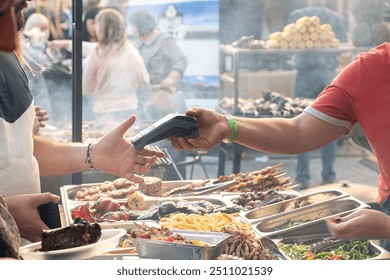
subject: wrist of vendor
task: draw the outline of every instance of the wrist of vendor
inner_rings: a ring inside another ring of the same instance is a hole
[[[96,170],[93,160],[93,150],[92,143],[89,143],[86,149],[85,164],[87,164],[90,170]]]

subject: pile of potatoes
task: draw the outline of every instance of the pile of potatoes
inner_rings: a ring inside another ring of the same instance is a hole
[[[309,48],[307,49],[317,48],[315,49],[324,48],[336,48],[340,45],[340,41],[336,38],[334,33],[330,24],[321,24],[319,16],[305,16],[300,18],[294,23],[289,24],[284,27],[283,31],[271,33],[266,41],[266,47],[270,48],[293,49],[297,48],[302,49]]]

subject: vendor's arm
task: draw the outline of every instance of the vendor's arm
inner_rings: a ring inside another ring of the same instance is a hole
[[[134,115],[91,145],[91,150],[90,154],[93,167],[107,173],[126,178],[137,183],[144,181],[138,174],[145,174],[156,161],[158,157],[163,157],[164,153],[149,149],[144,149],[141,151],[136,150],[130,142],[126,140],[123,136],[126,132],[134,123],[136,118]],[[80,143],[64,143],[54,142],[46,138],[36,136],[34,139],[34,156],[37,158],[42,176],[50,176],[83,171],[91,168],[90,164],[86,161],[87,145]]]
[[[234,117],[238,131],[238,135],[236,142],[250,148],[270,153],[291,154],[295,154],[317,149],[338,138],[346,133],[346,128],[330,124],[315,117],[307,113],[303,113],[293,119],[279,118],[266,118],[262,119]],[[230,138],[231,130],[224,116],[208,109],[198,108],[193,108],[187,111],[187,115],[195,117],[198,121],[200,137],[196,139],[186,139],[182,137],[172,138],[172,143],[175,149],[179,150],[184,149],[209,149],[213,147],[223,140]]]
[[[369,209],[360,209],[344,217],[333,217],[326,220],[327,226],[329,230],[335,238],[342,239],[386,239],[390,242],[390,217],[384,213],[380,211]]]

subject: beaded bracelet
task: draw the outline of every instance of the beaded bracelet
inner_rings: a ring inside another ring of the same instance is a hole
[[[89,143],[87,147],[86,158],[85,163],[87,163],[91,169],[95,170],[95,168],[92,162],[91,156],[91,152],[93,151],[91,147],[92,143],[90,143],[90,145]]]

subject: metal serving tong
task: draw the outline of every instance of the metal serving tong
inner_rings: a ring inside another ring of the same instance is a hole
[[[340,239],[329,238],[322,240],[309,245],[309,249],[310,251],[317,250],[321,251],[333,247],[340,245],[345,243],[347,241]]]
[[[286,256],[282,253],[276,244],[268,237],[261,237],[260,241],[264,248],[266,248],[270,250],[270,252],[280,260],[287,260]]]
[[[230,181],[229,181],[213,184],[208,185],[197,188],[187,189],[178,190],[173,194],[169,195],[169,197],[173,197],[192,196],[196,196],[209,194],[215,192],[221,191],[231,186],[236,184],[236,180],[232,180]]]

